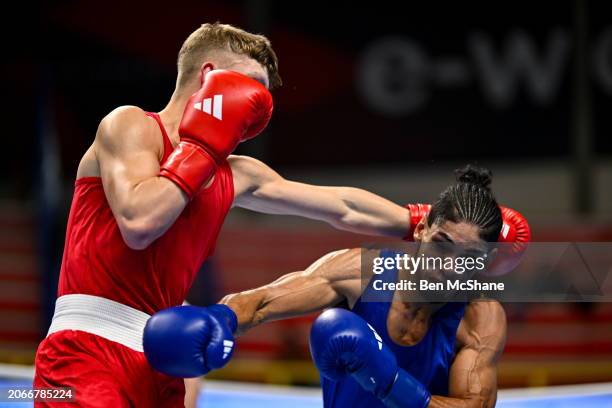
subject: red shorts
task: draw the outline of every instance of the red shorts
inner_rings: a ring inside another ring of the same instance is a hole
[[[150,367],[143,353],[139,352],[120,344],[86,332],[70,330],[64,330],[52,334],[42,341],[37,350],[35,365],[34,387],[74,387],[75,402],[57,403],[35,403],[36,407],[102,407],[106,408],[137,407],[184,407],[184,397],[185,391],[183,379],[170,377],[155,371]]]

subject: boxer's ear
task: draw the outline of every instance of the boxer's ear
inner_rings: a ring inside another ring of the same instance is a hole
[[[419,242],[422,241],[427,225],[427,215],[426,215],[421,218],[421,219],[417,225],[415,226],[413,234],[413,238],[415,242]]]
[[[203,85],[206,74],[216,68],[214,64],[210,62],[206,62],[202,64],[200,71],[199,77],[200,87]]]

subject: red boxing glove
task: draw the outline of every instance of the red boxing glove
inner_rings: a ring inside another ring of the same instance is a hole
[[[174,181],[191,199],[213,175],[217,166],[232,153],[239,143],[254,137],[266,127],[272,115],[273,103],[271,94],[261,83],[237,72],[224,70],[214,70],[206,74],[203,86],[190,97],[185,108],[179,129],[180,142],[176,148],[162,165],[160,175]]]
[[[417,204],[406,204],[405,207],[409,210],[410,214],[410,224],[408,233],[403,239],[407,241],[413,241],[414,238],[413,235],[416,225],[420,222],[420,220],[430,212],[431,208],[431,204],[415,203]]]
[[[504,244],[498,247],[498,252],[493,260],[487,268],[486,275],[491,276],[500,276],[510,272],[520,263],[521,258],[531,239],[531,233],[529,225],[525,217],[518,212],[508,207],[500,206],[503,223],[497,242]],[[412,241],[414,229],[421,219],[428,214],[431,209],[431,204],[408,204],[404,206],[410,211],[410,222],[409,233],[403,240]]]
[[[510,272],[517,267],[531,239],[531,232],[530,227],[525,217],[518,212],[508,207],[500,206],[502,214],[503,224],[498,239],[498,243],[503,243],[498,248],[498,252],[495,257],[488,266],[485,274],[489,276],[500,276]]]

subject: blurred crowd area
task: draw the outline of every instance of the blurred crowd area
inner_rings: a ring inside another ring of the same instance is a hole
[[[269,36],[278,55],[284,86],[274,92],[275,112],[269,128],[260,137],[240,146],[237,153],[256,156],[290,179],[326,185],[348,185],[364,188],[399,202],[431,202],[453,178],[453,169],[471,161],[489,167],[494,173],[493,188],[500,202],[521,211],[530,221],[535,241],[612,241],[612,75],[612,23],[606,2],[571,1],[549,2],[500,1],[484,5],[379,2],[359,4],[345,1],[274,2],[270,0],[157,2],[108,0],[104,3],[85,1],[57,1],[39,5],[35,15],[25,9],[5,24],[2,76],[5,153],[0,161],[0,361],[31,364],[36,345],[44,335],[52,312],[66,220],[78,161],[92,141],[100,118],[119,105],[136,105],[151,111],[161,110],[174,90],[176,55],[183,39],[203,22],[223,21]],[[509,339],[500,369],[500,385],[510,387],[612,380],[612,304],[571,304],[508,304]],[[282,274],[303,268],[330,250],[378,242],[371,238],[341,233],[312,222],[232,210],[214,256],[204,267],[189,298],[195,305],[216,302],[222,295],[267,283]],[[309,317],[266,325],[243,336],[234,362],[213,376],[233,379],[310,385],[319,381],[307,351]]]

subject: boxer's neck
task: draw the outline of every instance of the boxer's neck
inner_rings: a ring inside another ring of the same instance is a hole
[[[444,306],[445,302],[429,302],[421,299],[421,294],[418,292],[414,292],[405,293],[401,291],[395,291],[393,299],[393,304],[402,303],[402,310],[416,318],[423,318],[427,319],[443,306]],[[417,272],[417,275],[413,275],[408,271],[404,269],[400,269],[397,276],[397,281],[407,280],[415,282],[419,279],[424,279],[421,275],[422,271]]]
[[[430,327],[431,323],[431,319],[435,312],[441,308],[444,304],[436,303],[426,303],[404,302],[395,298],[390,307],[387,319],[387,328],[389,336],[393,342],[401,346],[412,346],[418,343],[423,339]]]
[[[179,125],[187,102],[191,95],[198,90],[198,86],[194,82],[195,85],[186,87],[183,89],[176,89],[167,105],[159,112],[160,117],[170,139],[177,144],[179,139],[178,132]]]

